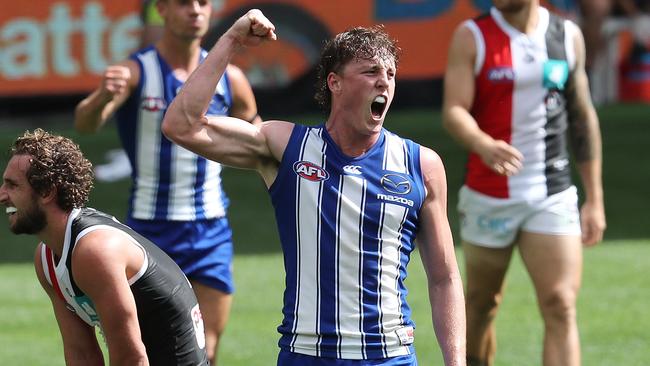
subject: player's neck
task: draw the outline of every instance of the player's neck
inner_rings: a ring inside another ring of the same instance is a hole
[[[54,212],[47,212],[47,224],[43,230],[35,235],[44,243],[59,257],[61,257],[64,245],[65,235],[70,212],[60,211]]]
[[[502,12],[503,18],[514,28],[525,34],[531,34],[536,30],[539,19],[538,6],[532,4],[525,7],[518,11],[512,12]]]
[[[336,144],[341,152],[350,157],[357,157],[361,156],[370,150],[378,140],[382,129],[376,130],[366,129],[365,126],[357,126],[351,121],[347,121],[341,118],[337,118],[331,115],[326,123],[325,127],[329,135]]]
[[[156,43],[155,46],[161,56],[165,61],[173,70],[180,69],[187,71],[190,73],[195,69],[198,63],[201,50],[200,45],[200,39],[196,39],[192,41],[181,40],[177,38],[166,36]]]

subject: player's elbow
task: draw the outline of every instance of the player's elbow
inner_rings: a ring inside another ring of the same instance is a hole
[[[96,133],[97,129],[79,122],[75,121],[74,126],[77,132],[81,134],[91,134]]]
[[[94,123],[84,116],[83,110],[79,106],[75,109],[74,118],[74,129],[81,134],[92,134],[97,132],[99,123]]]
[[[463,111],[463,107],[456,105],[443,105],[442,114],[442,127],[448,132],[453,132],[456,127],[458,123],[459,117]]]
[[[167,110],[169,111],[166,113],[161,126],[161,130],[164,135],[165,136],[172,141],[177,142],[177,139],[181,136],[180,130],[178,127],[179,122],[177,121],[177,117],[175,113],[171,113],[171,110]]]
[[[442,122],[442,126],[445,130],[449,131],[451,129],[452,123],[452,113],[450,109],[451,108],[444,106],[442,112],[441,116]]]
[[[175,103],[172,103],[164,117],[161,128],[162,133],[169,139],[174,142],[180,144],[190,136],[191,128],[197,121],[192,118],[181,110]]]

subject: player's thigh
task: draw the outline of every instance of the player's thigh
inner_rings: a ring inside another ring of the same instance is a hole
[[[227,293],[210,286],[201,283],[197,281],[191,280],[192,285],[198,301],[206,328],[211,330],[215,329],[219,333],[223,330],[226,325],[232,302],[232,294]]]
[[[562,235],[534,233],[522,231],[518,243],[521,256],[535,287],[539,301],[543,305],[545,301],[551,301],[559,296],[573,303],[581,283],[582,263],[582,243],[579,235]]]
[[[462,245],[465,264],[466,281],[468,301],[473,300],[473,296],[490,296],[501,291],[505,277],[513,251],[513,246],[509,246],[501,248],[493,248],[476,245],[463,241]]]

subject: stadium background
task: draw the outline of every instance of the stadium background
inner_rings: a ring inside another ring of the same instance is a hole
[[[280,42],[238,56],[235,62],[245,69],[254,87],[262,116],[319,124],[324,118],[311,99],[314,81],[313,68],[322,40],[350,26],[382,23],[405,50],[399,70],[396,98],[386,127],[438,150],[445,162],[449,184],[449,215],[457,239],[456,192],[461,183],[465,154],[440,127],[441,81],[450,33],[462,19],[482,13],[489,5],[489,0],[384,0],[326,1],[304,0],[267,1],[214,0],[214,27],[205,39],[208,45],[248,7],[260,7],[277,25]],[[54,1],[6,2],[0,15],[0,168],[7,164],[6,148],[23,130],[41,127],[72,137],[95,164],[106,163],[105,153],[120,146],[112,123],[96,136],[81,136],[72,129],[71,114],[75,104],[96,85],[105,66],[124,58],[139,44],[139,1],[122,2],[70,0]],[[650,132],[650,112],[644,92],[637,92],[627,99],[639,101],[598,106],[604,144],[604,176],[608,228],[603,245],[585,252],[585,275],[579,311],[585,365],[644,365],[650,358],[650,317],[646,316],[650,293],[648,257],[650,253],[650,161],[646,147]],[[225,169],[225,187],[232,199],[230,214],[236,241],[235,273],[238,290],[221,357],[226,365],[259,365],[274,364],[282,284],[282,266],[273,214],[261,181],[253,172]],[[56,326],[46,299],[38,287],[30,264],[35,238],[11,236],[5,224],[0,224],[0,355],[0,364],[52,365],[63,363]],[[515,365],[537,363],[541,345],[541,327],[529,281],[517,259],[509,275],[510,287],[499,320],[499,343],[498,364]],[[424,278],[417,259],[411,267],[410,299],[418,325],[418,350],[422,364],[439,364],[440,360],[430,325]],[[109,183],[97,182],[90,205],[124,218],[129,183],[125,180]],[[541,1],[564,15],[573,16],[573,1],[567,0]],[[646,77],[633,86],[643,91],[650,78]],[[625,59],[626,47],[621,48],[621,60]]]

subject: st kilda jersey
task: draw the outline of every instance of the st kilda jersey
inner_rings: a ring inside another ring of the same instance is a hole
[[[68,309],[74,312],[89,325],[101,327],[101,321],[90,298],[77,286],[72,275],[72,256],[76,245],[83,236],[95,230],[115,230],[126,236],[133,244],[141,248],[145,254],[144,262],[139,272],[128,280],[136,303],[141,335],[151,365],[208,365],[207,358],[203,322],[196,298],[189,282],[175,262],[154,244],[114,218],[102,212],[89,208],[73,209],[68,219],[62,255],[60,259],[44,244],[40,245],[43,268],[46,279],[53,287],[58,296],[66,302]]]
[[[569,156],[566,149],[567,113],[567,99],[565,95],[575,64],[575,50],[573,40],[578,30],[576,24],[558,17],[540,6],[538,26],[532,34],[524,34],[510,25],[496,8],[492,8],[489,14],[465,22],[465,26],[473,32],[477,52],[475,66],[475,97],[470,111],[481,129],[494,138],[506,141],[519,150],[524,157],[522,170],[517,174],[509,177],[498,175],[488,168],[476,153],[470,153],[465,184],[471,189],[493,197],[520,199],[543,199],[550,195],[564,190],[571,185],[570,177]]]

